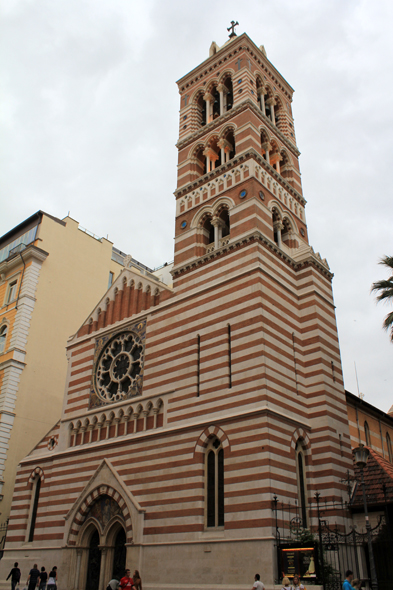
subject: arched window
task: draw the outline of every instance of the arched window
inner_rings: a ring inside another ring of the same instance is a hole
[[[364,424],[365,437],[366,445],[367,446],[371,447],[371,441],[370,430],[367,421],[365,421]]]
[[[273,233],[274,240],[277,245],[281,248],[282,243],[281,236],[281,231],[283,228],[283,226],[280,213],[276,207],[273,207],[272,211]]]
[[[264,159],[270,164],[269,151],[271,146],[270,145],[269,138],[265,130],[263,130],[262,129],[260,139],[261,137],[261,152]]]
[[[221,228],[221,238],[223,238],[229,235],[230,231],[230,220],[229,216],[228,209],[224,209],[220,212],[219,217],[222,223]]]
[[[307,528],[307,487],[306,483],[305,462],[304,449],[299,441],[296,445],[296,466],[297,482],[298,492],[299,512],[302,520],[302,524],[303,528]]]
[[[233,89],[231,77],[228,75],[223,81],[223,113],[227,112],[228,111],[232,108],[233,104]]]
[[[0,329],[0,354],[4,352],[5,348],[6,339],[7,337],[8,327],[5,323]]]
[[[194,154],[194,159],[195,169],[199,177],[200,176],[205,175],[207,171],[206,162],[206,157],[203,152],[204,152],[204,148],[200,146]]]
[[[202,126],[206,125],[206,103],[203,97],[202,93],[198,98],[196,102],[197,108],[198,118],[198,122],[200,126]]]
[[[235,143],[234,134],[232,130],[228,130],[223,136],[217,143],[217,145],[220,150],[220,164],[225,163],[232,159],[235,155]]]
[[[392,453],[392,449],[390,436],[388,432],[386,435],[386,440],[388,453],[389,461],[392,462],[393,457]]]
[[[88,561],[87,575],[86,582],[85,590],[94,590],[99,587],[99,583],[101,564],[101,558],[100,537],[98,531],[94,526],[94,531],[91,536],[89,544]]]
[[[215,528],[224,526],[224,451],[220,441],[216,436],[210,440],[206,450],[205,473],[205,493],[206,495],[205,524],[207,528]]]
[[[213,98],[212,103],[212,118],[215,119],[219,117],[221,112],[220,101],[220,94],[218,91],[216,86],[212,88],[211,94]]]
[[[285,217],[282,222],[281,238],[283,243],[290,247],[290,242],[292,234],[292,227],[290,222],[287,217]]]
[[[38,475],[34,481],[32,493],[32,502],[31,509],[30,526],[29,531],[28,542],[32,542],[34,538],[34,534],[38,507],[39,498],[41,485],[41,479]]]
[[[215,236],[214,227],[211,222],[212,220],[211,215],[207,215],[203,220],[201,226],[202,224],[203,234],[203,242],[206,246],[207,245],[214,243]]]

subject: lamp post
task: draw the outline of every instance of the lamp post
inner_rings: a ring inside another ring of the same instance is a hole
[[[378,584],[375,565],[371,535],[371,527],[369,521],[364,479],[363,470],[367,463],[369,455],[369,450],[360,443],[360,447],[353,449],[355,462],[360,469],[361,473],[361,477],[363,497],[364,509],[366,524],[366,528],[370,563],[371,577],[371,582],[372,590],[378,590]]]

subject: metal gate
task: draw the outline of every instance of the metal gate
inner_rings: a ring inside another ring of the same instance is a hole
[[[309,522],[304,522],[304,510],[296,503],[282,503],[275,495],[272,507],[276,525],[277,567],[277,584],[284,573],[282,569],[282,555],[284,551],[289,551],[288,547],[298,547],[292,551],[300,551],[300,548],[315,545],[315,576],[307,581],[305,585],[322,584],[325,590],[341,590],[346,570],[352,570],[355,578],[361,579],[365,588],[370,588],[370,570],[367,539],[367,533],[359,532],[353,522],[351,511],[347,503],[327,502],[320,501],[319,493],[307,507]],[[371,531],[373,551],[375,558],[379,590],[390,590],[393,578],[393,548],[385,518],[381,515],[377,524]]]

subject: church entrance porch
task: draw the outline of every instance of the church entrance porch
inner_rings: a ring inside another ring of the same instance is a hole
[[[110,496],[102,494],[90,505],[79,533],[74,556],[76,552],[76,566],[72,588],[88,590],[105,590],[110,579],[114,576],[119,578],[124,575],[126,563],[126,537],[124,517],[118,503]]]

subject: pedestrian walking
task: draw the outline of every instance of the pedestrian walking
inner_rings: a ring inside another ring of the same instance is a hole
[[[352,587],[353,573],[351,570],[347,570],[345,574],[345,579],[342,586],[342,590],[354,590],[353,585]]]
[[[37,564],[34,564],[33,568],[30,570],[26,584],[28,588],[28,590],[35,590],[36,587],[39,582],[39,579],[40,573],[37,567]]]
[[[16,586],[19,585],[20,580],[21,576],[21,571],[18,566],[18,562],[15,562],[14,565],[6,579],[7,581],[11,576],[11,590],[15,590]]]
[[[49,575],[47,586],[47,590],[57,590],[57,568],[55,565],[50,572]]]
[[[45,572],[45,567],[41,567],[40,578],[39,586],[39,590],[46,590],[48,575],[46,571]]]

